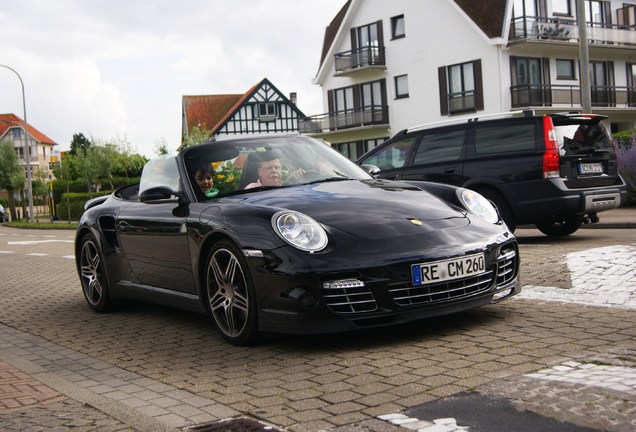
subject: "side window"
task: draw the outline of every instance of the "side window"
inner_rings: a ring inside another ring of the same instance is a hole
[[[397,141],[386,146],[363,161],[363,163],[377,166],[382,170],[400,168],[404,166],[414,144],[415,144],[417,137],[410,137],[403,140]]]
[[[536,143],[535,134],[535,123],[512,123],[508,124],[480,125],[475,129],[475,153],[478,155],[485,155],[501,153],[521,152],[534,151]]]
[[[463,130],[454,130],[452,131],[440,132],[432,133],[424,135],[418,147],[413,164],[414,165],[420,165],[441,162],[447,162],[461,160],[465,131]]]

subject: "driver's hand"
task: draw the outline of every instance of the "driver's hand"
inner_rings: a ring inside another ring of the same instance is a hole
[[[306,173],[304,169],[300,168],[295,170],[290,173],[286,181],[290,181],[295,182],[300,180],[305,174]]]

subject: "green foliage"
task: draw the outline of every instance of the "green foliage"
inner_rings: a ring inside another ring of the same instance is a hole
[[[15,176],[18,175],[24,177],[23,170],[20,166],[17,154],[12,143],[8,141],[5,141],[0,144],[0,189],[12,190],[17,188],[15,184]]]
[[[8,202],[5,199],[1,198],[0,199],[0,205],[2,205],[5,209],[6,210],[8,206]]]
[[[84,211],[84,205],[89,200],[96,197],[110,194],[113,191],[101,191],[90,194],[83,192],[82,193],[72,192],[62,194],[61,200],[57,204],[57,214],[60,219],[64,220],[69,218],[69,208],[70,210],[70,220],[76,221],[80,218]]]
[[[74,134],[70,145],[70,149],[69,153],[74,156],[80,155],[86,155],[87,151],[91,146],[92,144],[89,139],[88,139],[81,133],[77,133],[79,134]]]
[[[235,167],[232,161],[226,161],[224,162],[216,162],[212,163],[213,171],[214,172],[213,181],[214,188],[218,189],[221,194],[236,191],[239,187],[239,182],[241,170]]]
[[[211,136],[211,131],[206,128],[205,125],[198,125],[193,128],[188,135],[184,135],[182,138],[182,144],[180,148],[186,148],[205,143],[206,141],[210,140]]]

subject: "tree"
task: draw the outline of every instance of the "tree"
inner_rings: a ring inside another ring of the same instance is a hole
[[[70,147],[69,153],[75,156],[77,156],[81,154],[85,156],[88,150],[92,145],[91,141],[85,137],[82,133],[77,133],[79,134],[74,134],[71,142]]]
[[[9,207],[12,219],[16,219],[15,204],[13,193],[17,190],[16,186],[20,188],[19,181],[20,176],[25,184],[23,168],[22,169],[19,163],[18,156],[14,148],[12,143],[8,141],[5,141],[0,144],[0,188],[6,189],[8,193],[8,197]]]
[[[205,125],[198,125],[193,127],[191,132],[187,135],[183,135],[182,144],[180,149],[190,147],[201,144],[211,139],[212,135],[211,131],[206,128]]]
[[[164,157],[168,155],[169,151],[168,150],[168,146],[164,138],[159,139],[161,140],[155,141],[155,154],[160,157]]]

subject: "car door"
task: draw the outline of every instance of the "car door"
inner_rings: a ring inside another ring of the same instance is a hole
[[[120,213],[116,221],[116,228],[120,241],[121,246],[128,260],[137,281],[144,285],[190,293],[194,293],[194,282],[186,226],[186,218],[178,215],[177,204],[173,202],[169,203],[143,203],[139,202],[129,206]]]
[[[116,217],[115,226],[121,247],[134,274],[131,280],[147,286],[155,287],[189,293],[194,293],[194,280],[189,248],[185,211],[182,204],[175,198],[148,202],[137,201],[124,208]],[[146,190],[154,187],[161,186],[173,191],[180,191],[181,183],[175,158],[150,160],[143,169],[140,195]]]
[[[428,181],[456,185],[462,185],[465,181],[463,171],[465,156],[465,138],[466,132],[464,127],[455,127],[453,128],[433,129],[422,132],[413,156],[402,172],[403,179]]]

